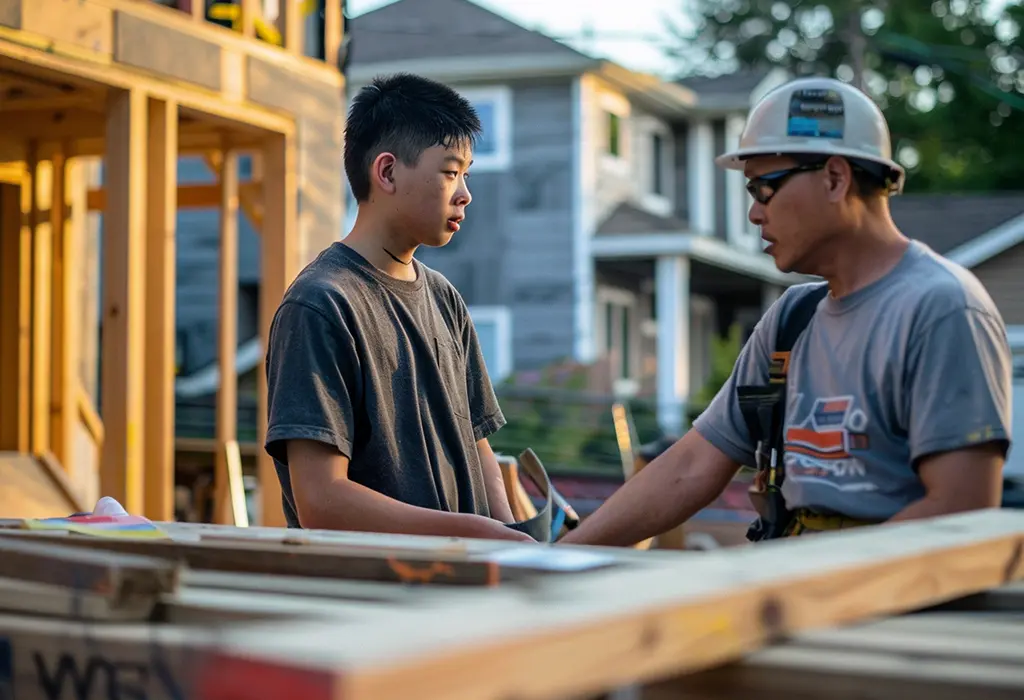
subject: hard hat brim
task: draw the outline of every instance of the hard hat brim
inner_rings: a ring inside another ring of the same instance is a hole
[[[825,143],[816,143],[803,148],[793,142],[776,146],[764,145],[741,148],[722,154],[715,158],[715,164],[723,169],[743,171],[745,160],[760,156],[784,156],[798,154],[808,154],[854,158],[878,163],[893,169],[899,173],[898,181],[892,184],[894,193],[901,193],[905,177],[905,169],[894,160],[866,153],[861,150]]]

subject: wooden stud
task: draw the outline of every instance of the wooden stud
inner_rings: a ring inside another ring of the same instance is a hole
[[[4,387],[0,394],[0,450],[23,453],[29,450],[30,345],[31,281],[31,231],[22,223],[22,200],[27,183],[23,181],[20,185],[8,184],[0,185],[0,387]]]
[[[145,491],[145,516],[153,520],[168,521],[174,519],[174,459],[175,399],[174,391],[176,338],[175,319],[177,176],[178,146],[178,111],[176,103],[150,99],[148,106],[147,240],[146,251],[146,304],[145,333],[147,341],[145,362],[146,400],[144,451],[146,467]]]
[[[52,183],[56,178],[52,161],[38,162],[32,147],[28,164],[30,181],[29,222],[32,238],[32,281],[31,342],[32,346],[31,371],[31,452],[39,456],[50,450],[50,418],[52,385],[51,342],[52,317],[51,313],[52,289],[52,264],[53,234],[50,220],[45,220],[40,211],[51,209]]]
[[[192,184],[178,186],[176,191],[177,209],[210,209],[220,207],[220,185],[212,185]],[[242,210],[247,216],[254,227],[258,227],[262,220],[259,201],[261,186],[259,182],[247,182],[239,184],[239,199]],[[88,207],[89,211],[101,211],[105,208],[106,194],[104,188],[93,188],[88,191],[87,195]],[[246,206],[247,200],[251,206]]]
[[[298,55],[304,55],[304,19],[302,10],[303,0],[280,0],[280,9],[278,19],[278,28],[283,40],[283,46],[287,52]]]
[[[262,14],[259,0],[240,0],[240,28],[243,36],[249,38],[254,38],[256,35],[256,21]]]
[[[53,156],[53,181],[49,215],[53,241],[52,307],[52,363],[51,442],[54,455],[66,472],[73,473],[75,469],[74,458],[75,454],[74,443],[77,423],[78,367],[78,321],[79,317],[77,280],[80,257],[76,251],[75,230],[68,218],[68,183],[74,169],[61,151]],[[83,216],[85,212],[72,212],[72,216]]]
[[[295,138],[291,136],[276,136],[268,140],[263,156],[264,178],[264,222],[261,253],[261,286],[259,304],[259,322],[261,343],[265,359],[271,322],[287,287],[296,273],[297,245],[297,159]],[[260,496],[260,524],[264,526],[285,526],[280,485],[273,460],[264,449],[267,419],[267,390],[265,370],[263,365],[257,370],[258,386],[258,409],[257,413],[258,443],[257,467]]]
[[[137,513],[143,509],[143,431],[145,328],[143,318],[145,290],[144,270],[146,234],[146,163],[147,159],[146,128],[147,96],[139,90],[111,91],[108,105],[107,152],[104,167],[108,195],[103,234],[104,288],[102,348],[102,415],[106,434],[103,447],[100,474],[100,492],[117,499],[128,512]]]
[[[238,342],[237,326],[238,290],[238,155],[236,151],[225,148],[222,153],[220,169],[221,200],[219,290],[219,322],[218,347],[220,378],[216,403],[216,432],[218,446],[215,459],[214,490],[214,523],[233,523],[230,506],[229,469],[227,458],[228,445],[237,440],[237,364]]]
[[[332,67],[338,65],[339,52],[343,39],[343,23],[342,12],[343,0],[325,0],[324,17],[324,50],[325,62]]]

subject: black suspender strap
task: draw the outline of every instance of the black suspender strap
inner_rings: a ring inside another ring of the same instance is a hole
[[[760,517],[748,530],[747,538],[756,541],[781,537],[789,525],[792,514],[786,509],[781,490],[784,479],[784,464],[783,455],[787,380],[792,348],[811,320],[821,300],[828,291],[827,285],[823,284],[796,299],[785,311],[777,329],[775,346],[770,360],[768,384],[737,386],[739,405],[755,446],[756,476],[750,492],[751,500]]]

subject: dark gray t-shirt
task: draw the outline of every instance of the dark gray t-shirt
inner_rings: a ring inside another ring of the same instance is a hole
[[[334,243],[301,272],[286,293],[272,324],[267,356],[268,402],[267,452],[274,458],[283,493],[283,505],[288,525],[298,528],[285,447],[289,439],[309,439],[331,444],[350,459],[349,479],[402,502],[437,510],[490,515],[476,442],[491,435],[505,423],[487,374],[477,335],[461,295],[441,274],[414,260],[416,281],[394,280],[341,242]]]
[[[882,279],[839,300],[826,295],[791,354],[786,421],[784,497],[789,508],[802,508],[872,520],[885,520],[925,494],[913,465],[923,456],[994,440],[1011,440],[1012,358],[1000,313],[982,285],[969,271],[939,256],[915,240],[896,267]],[[736,399],[736,385],[766,383],[781,312],[821,283],[791,287],[762,318],[738,359],[731,377],[693,428],[740,465],[754,466],[753,448]]]

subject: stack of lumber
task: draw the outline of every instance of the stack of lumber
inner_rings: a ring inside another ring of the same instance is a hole
[[[138,539],[22,529],[15,520],[0,529],[0,698],[141,698],[217,700],[321,699],[364,700],[478,700],[594,698],[625,694],[652,700],[671,698],[902,698],[908,691],[927,690],[925,697],[1019,697],[1023,691],[1024,594],[1013,583],[1024,579],[1024,512],[988,511],[707,552],[566,547],[404,536],[160,523],[169,539]]]

